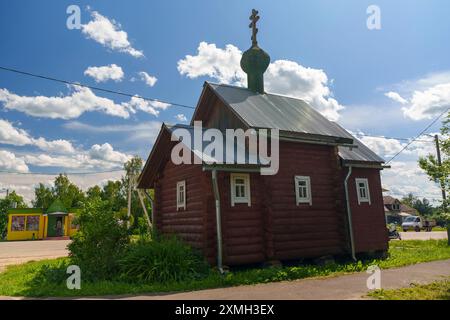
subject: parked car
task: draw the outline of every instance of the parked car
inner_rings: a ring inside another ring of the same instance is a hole
[[[436,221],[432,219],[426,219],[422,217],[418,216],[410,216],[406,218],[402,224],[402,228],[405,233],[409,230],[414,230],[419,233],[422,229],[428,232],[431,231],[434,226],[436,226]]]

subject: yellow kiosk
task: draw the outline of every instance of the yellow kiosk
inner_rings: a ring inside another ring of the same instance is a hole
[[[7,240],[26,240],[49,239],[67,239],[77,231],[78,227],[74,222],[74,220],[76,209],[67,210],[64,206],[61,201],[57,199],[50,206],[46,212],[39,208],[13,209],[8,209],[8,219]]]

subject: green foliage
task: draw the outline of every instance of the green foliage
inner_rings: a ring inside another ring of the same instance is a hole
[[[448,196],[450,192],[450,112],[449,112],[446,119],[443,123],[443,127],[441,129],[441,134],[440,145],[441,153],[442,165],[439,165],[437,159],[435,155],[431,154],[425,157],[421,157],[419,160],[419,166],[424,170],[431,180],[435,182],[444,187]],[[443,204],[444,209],[449,207],[450,203],[449,197],[447,197],[447,203]]]
[[[18,195],[15,191],[11,191],[5,198],[1,199],[0,200],[0,240],[5,238],[6,237],[7,229],[8,218],[7,214],[7,210],[14,207],[17,208],[23,208],[27,207],[22,196]]]
[[[115,217],[115,213],[109,203],[98,198],[95,198],[85,204],[78,217],[78,221],[80,228],[73,238],[73,242],[69,244],[70,256],[73,262],[81,267],[84,277],[91,279],[110,279],[114,274],[118,267],[117,263],[122,255],[129,240],[126,224],[121,222]]]
[[[33,202],[33,206],[39,208],[43,208],[45,211],[57,198],[61,201],[66,208],[80,207],[84,201],[85,196],[82,190],[77,186],[71,182],[65,174],[61,174],[55,178],[54,185],[53,187],[48,187],[41,183],[39,185],[35,190],[35,198]]]
[[[0,273],[0,295],[25,296],[85,296],[119,294],[132,294],[183,291],[232,286],[298,279],[316,276],[335,276],[353,272],[366,271],[368,266],[376,264],[382,269],[397,267],[423,262],[446,259],[450,259],[450,247],[445,240],[430,240],[428,241],[390,241],[389,258],[382,260],[371,260],[333,264],[324,266],[302,264],[292,266],[252,269],[232,271],[223,276],[216,271],[211,270],[206,276],[199,279],[191,279],[175,282],[153,283],[119,280],[120,279],[92,281],[86,280],[82,268],[82,279],[81,290],[68,290],[65,284],[61,284],[59,276],[62,271],[56,271],[54,273],[42,272],[42,265],[48,265],[48,270],[58,269],[63,270],[64,263],[55,260],[32,262],[26,264],[9,267],[6,272]],[[49,280],[42,279],[34,280],[47,274],[49,275]],[[61,260],[71,263],[67,257]]]
[[[418,214],[425,216],[429,216],[433,214],[434,210],[433,206],[430,203],[428,199],[424,198],[421,200],[415,196],[411,193],[409,193],[409,194],[401,199],[401,203],[405,204],[415,209],[420,213]]]
[[[157,282],[161,283],[197,279],[206,276],[209,271],[209,266],[201,255],[193,251],[191,247],[174,238],[161,238],[151,241],[142,241],[130,245],[126,253],[119,263],[120,269],[120,279],[135,282],[152,283]]]
[[[121,181],[122,193],[125,199],[125,207],[127,206],[128,200],[128,190],[130,183],[133,187],[135,185],[136,181],[140,174],[143,166],[143,161],[139,156],[135,156],[124,164],[124,171],[127,173],[123,176]],[[140,201],[136,192],[132,192],[131,197],[131,201],[132,215],[135,217],[134,222],[132,225],[132,229],[137,228],[138,218],[140,217],[144,217],[144,212],[141,205]],[[144,203],[149,213],[151,212],[150,207],[148,199],[144,198]]]
[[[450,300],[450,279],[447,280],[434,282],[430,284],[425,285],[413,284],[408,288],[397,289],[389,290],[377,290],[368,294],[370,296],[380,300]]]

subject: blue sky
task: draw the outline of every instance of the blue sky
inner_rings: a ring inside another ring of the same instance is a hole
[[[450,103],[447,86],[450,82],[450,44],[447,37],[450,24],[447,14],[450,4],[446,1],[341,1],[221,1],[33,1],[0,2],[0,65],[77,82],[188,105],[195,106],[205,80],[243,84],[242,76],[233,62],[250,46],[249,16],[253,6],[260,11],[258,40],[261,47],[270,54],[273,67],[267,76],[270,91],[297,96],[306,100],[350,131],[385,137],[413,137]],[[0,118],[3,122],[3,137],[0,130],[0,171],[24,172],[26,177],[4,173],[0,175],[0,187],[16,188],[29,196],[34,183],[41,180],[50,181],[52,176],[32,176],[33,172],[65,172],[98,171],[118,168],[120,161],[135,153],[146,159],[160,122],[179,122],[183,115],[189,120],[193,110],[169,106],[138,106],[125,97],[93,91],[94,97],[87,92],[79,93],[81,97],[93,99],[92,108],[79,114],[69,112],[78,90],[61,84],[0,71]],[[383,183],[397,197],[409,191],[431,198],[438,198],[440,192],[416,168],[417,157],[433,150],[431,143],[415,143],[409,151],[397,158],[390,173],[383,173]],[[403,141],[360,136],[362,140],[387,159],[402,147]],[[114,65],[121,68],[120,81],[112,79],[100,82],[84,74],[88,68]],[[73,3],[81,8],[81,30],[68,30],[66,8]],[[381,30],[369,30],[366,25],[368,5],[376,4],[381,10]],[[73,176],[83,187],[121,174],[115,173],[101,176]],[[98,27],[105,27],[105,20],[114,26],[115,34],[104,34]],[[151,86],[144,83],[141,71],[158,80]],[[45,115],[46,110],[59,107],[63,110],[51,118]],[[120,107],[128,111],[128,116],[114,114]],[[278,76],[294,85],[277,83]],[[438,132],[439,122],[428,131]],[[54,98],[72,97],[64,103]],[[37,96],[53,98],[39,102]],[[226,76],[236,71],[235,77]]]

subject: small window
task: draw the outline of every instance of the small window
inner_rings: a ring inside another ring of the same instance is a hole
[[[249,174],[230,174],[231,184],[231,205],[233,206],[238,203],[247,203],[249,207],[251,205],[250,186],[250,181]]]
[[[11,219],[11,231],[14,232],[25,231],[25,216],[12,216]]]
[[[177,182],[177,198],[176,196],[177,202],[177,210],[182,209],[186,210],[186,185],[185,181],[181,181]]]
[[[39,231],[39,224],[40,216],[36,215],[31,215],[26,217],[26,231]]]
[[[370,197],[368,182],[369,181],[365,178],[356,178],[355,180],[358,199],[358,204],[360,204],[364,202],[369,202],[367,203],[371,204]]]
[[[296,201],[297,205],[301,203],[307,203],[311,205],[312,204],[311,189],[310,177],[306,176],[295,176],[295,181]]]

